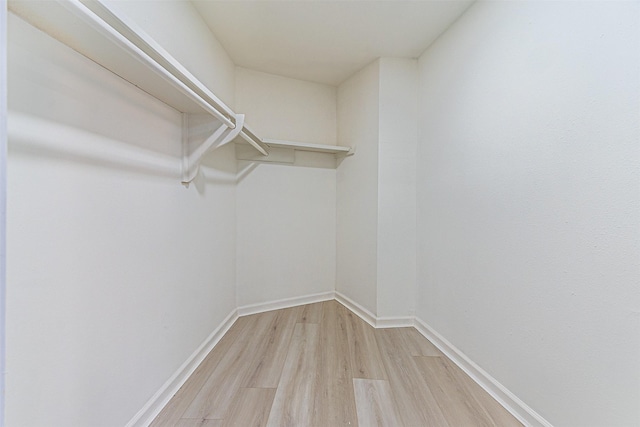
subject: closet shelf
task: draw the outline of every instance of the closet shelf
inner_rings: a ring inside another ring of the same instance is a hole
[[[343,146],[317,144],[268,139],[263,139],[264,144],[271,148],[288,148],[301,151],[306,151],[324,153],[347,156],[353,154],[352,148]]]
[[[244,116],[233,111],[141,28],[128,18],[100,0],[85,2],[77,0],[27,1],[9,0],[9,9],[36,27],[161,101],[183,113],[183,135],[182,182],[187,184],[196,177],[200,161],[207,152],[231,142],[246,142],[262,156],[268,156],[269,147],[284,148],[347,155],[352,153],[348,147],[330,146],[261,139],[244,125]],[[190,116],[207,114],[213,119],[208,128],[211,134],[203,137],[200,132],[192,131]]]
[[[208,113],[230,127],[235,127],[235,113],[220,100],[139,27],[124,16],[111,9],[99,0],[83,3],[77,0],[59,0],[38,2],[9,0],[9,9],[30,23],[78,52],[182,113]]]

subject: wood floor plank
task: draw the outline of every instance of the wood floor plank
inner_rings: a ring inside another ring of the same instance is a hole
[[[429,388],[429,386],[422,377],[411,355],[403,350],[403,338],[392,329],[381,329],[375,331],[381,354],[389,376],[389,383],[400,415],[405,426],[422,426],[445,427],[449,425]]]
[[[428,357],[421,356],[413,358],[422,376],[429,385],[430,389],[449,424],[453,426],[457,426],[472,425],[480,427],[485,427],[494,426],[494,424],[487,414],[467,390],[456,378],[450,367],[445,363],[441,357]]]
[[[312,323],[317,324],[321,322],[322,315],[323,302],[309,304],[299,307],[298,323]]]
[[[278,385],[289,346],[298,315],[298,311],[295,307],[274,312],[274,316],[267,330],[260,343],[253,351],[253,359],[247,367],[246,379],[242,386],[248,388],[276,388]]]
[[[346,320],[346,309],[335,301],[323,301],[322,316],[319,332],[319,366],[318,385],[315,396],[313,426],[357,426],[357,415],[355,411],[355,396],[353,391]]]
[[[403,339],[407,351],[413,356],[443,356],[439,349],[421,334],[413,327],[395,328],[394,330],[399,332]]]
[[[179,419],[171,426],[176,427],[222,427],[223,420],[199,419]]]
[[[450,369],[456,379],[476,401],[488,416],[494,425],[508,427],[522,427],[521,423],[489,394],[448,358],[444,358],[443,361]]]
[[[184,413],[182,418],[194,418],[223,419],[230,405],[235,394],[246,381],[247,369],[255,355],[254,349],[259,346],[260,339],[265,333],[276,313],[272,311],[251,316],[247,316],[249,324],[247,326],[248,332],[235,342],[216,367]]]
[[[336,378],[328,376],[320,376],[318,379],[318,385],[315,389],[314,402],[314,410],[312,426],[329,426],[334,427],[345,426],[358,427],[355,397],[351,378]]]
[[[206,357],[189,378],[154,420],[150,427],[174,427],[178,422],[197,394],[201,389],[222,358],[239,342],[246,333],[250,323],[251,318],[239,318],[232,326],[218,343]]]
[[[241,388],[237,393],[227,414],[222,425],[224,427],[264,427],[266,425],[273,402],[275,394],[275,388]]]
[[[323,315],[320,326],[320,374],[324,377],[351,379],[353,377],[351,367],[349,345],[349,340],[347,330],[346,309],[341,305],[335,301],[328,301],[323,303]]]
[[[375,329],[351,312],[347,312],[346,321],[349,346],[350,361],[353,378],[376,379],[387,379],[387,375],[376,340]]]
[[[269,417],[267,425],[273,427],[291,427],[312,425],[314,410],[315,393],[317,392],[318,384],[317,356],[319,339],[319,325],[310,323],[299,323],[295,326],[291,343]]]
[[[384,380],[353,379],[353,384],[355,395],[355,403],[357,411],[357,418],[360,426],[371,427],[383,426],[396,427],[401,425],[401,419],[394,404],[391,389],[388,381]]]

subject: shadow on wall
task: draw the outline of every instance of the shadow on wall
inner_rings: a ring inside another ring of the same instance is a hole
[[[9,154],[28,156],[40,158],[44,157],[63,162],[79,163],[98,168],[102,168],[172,180],[180,185],[181,179],[181,159],[175,156],[145,148],[61,123],[22,113],[10,112],[8,120]],[[207,185],[230,186],[239,184],[262,163],[258,161],[246,160],[236,161],[234,143],[208,153],[203,159],[198,172],[192,183],[198,193],[204,196]],[[277,163],[281,166],[326,168],[335,169],[337,160],[324,154],[291,150],[290,157],[291,161]],[[274,153],[279,150],[271,149]]]
[[[20,113],[10,113],[8,122],[9,148],[10,154],[49,158],[64,162],[83,163],[90,166],[138,174],[142,174],[174,180],[179,185],[181,177],[181,159],[154,151],[63,124]],[[199,193],[204,194],[206,184],[225,185],[234,185],[244,179],[258,164],[249,165],[237,171],[233,147],[229,147],[224,154],[222,149],[208,154],[205,158],[194,182]]]
[[[217,168],[217,166],[227,166],[231,163],[220,156],[216,156],[216,152],[208,154],[203,160],[196,176],[191,183],[197,190],[199,194],[204,195],[205,193],[207,184],[222,185],[234,185],[241,182],[254,170],[259,166],[259,163],[247,163],[232,171],[225,171]],[[234,147],[229,147],[232,151]]]

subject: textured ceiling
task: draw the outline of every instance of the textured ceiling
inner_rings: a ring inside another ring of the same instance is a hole
[[[237,65],[256,70],[314,82],[337,85],[357,71],[378,57],[417,57],[471,5],[472,1],[451,0],[441,1],[406,1],[402,0],[370,1],[347,0],[337,1],[309,0],[303,1],[227,1],[191,0],[201,15]]]

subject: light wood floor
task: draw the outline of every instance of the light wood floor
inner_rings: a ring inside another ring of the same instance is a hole
[[[319,303],[263,313],[239,318],[227,333],[153,422],[151,426],[208,427],[231,426],[310,426],[319,427],[350,426],[416,426],[460,427],[465,426],[522,426],[519,422],[413,328],[374,329],[336,301]]]

